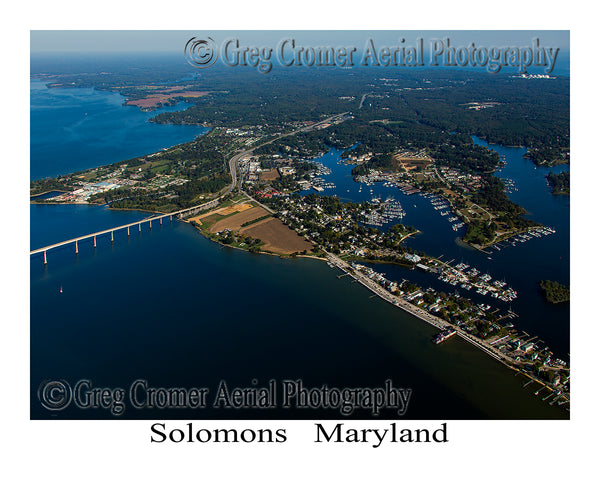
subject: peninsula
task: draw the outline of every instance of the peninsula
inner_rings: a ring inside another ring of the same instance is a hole
[[[420,234],[416,228],[402,224],[402,207],[392,201],[354,203],[327,195],[305,194],[310,189],[322,194],[328,186],[322,179],[324,167],[312,159],[333,147],[343,150],[344,161],[353,165],[353,180],[365,186],[384,181],[408,194],[420,194],[449,214],[456,231],[466,226],[463,240],[481,251],[507,239],[551,234],[551,230],[526,218],[524,209],[507,198],[507,185],[492,174],[504,161],[495,153],[474,143],[471,135],[486,127],[488,140],[504,141],[513,132],[510,143],[540,144],[538,128],[523,128],[517,136],[509,127],[494,131],[496,115],[514,114],[514,106],[488,99],[499,79],[473,84],[461,75],[449,79],[431,75],[427,84],[415,77],[408,80],[369,78],[367,83],[341,77],[334,89],[326,84],[318,91],[295,79],[298,89],[279,87],[275,84],[257,94],[251,82],[245,84],[246,89],[228,90],[216,80],[212,90],[194,82],[179,90],[166,91],[169,87],[145,84],[130,91],[129,101],[150,109],[150,100],[159,106],[160,95],[193,103],[186,111],[158,113],[153,122],[210,125],[211,131],[189,142],[151,154],[59,177],[31,181],[32,202],[107,204],[112,208],[136,209],[163,214],[176,213],[208,237],[226,246],[285,256],[311,256],[328,262],[391,304],[443,331],[442,341],[453,332],[538,384],[560,405],[569,403],[569,366],[533,338],[513,327],[514,312],[493,310],[485,304],[411,283],[390,281],[364,263],[386,262],[424,271],[447,282],[510,302],[517,296],[508,284],[462,264],[455,265],[405,246],[407,238]],[[502,84],[506,93],[524,94],[518,79]],[[564,127],[564,117],[550,118],[540,113],[541,124],[551,120]],[[528,107],[543,112],[543,94]],[[562,136],[553,147],[557,152],[567,148]],[[52,191],[60,194],[41,199],[38,195]],[[394,225],[385,231],[378,227],[393,220]],[[475,103],[486,108],[471,109]]]

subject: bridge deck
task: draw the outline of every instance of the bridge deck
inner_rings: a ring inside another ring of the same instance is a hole
[[[43,252],[48,250],[79,241],[116,231],[147,222],[154,220],[157,220],[161,218],[167,217],[174,214],[167,214],[165,215],[155,216],[146,218],[132,223],[115,227],[89,234],[67,240],[60,242],[47,246],[30,251],[30,255]]]
[[[51,249],[77,242],[83,240],[123,229],[169,216],[179,216],[188,212],[199,211],[214,207],[220,203],[220,198],[229,193],[237,186],[237,179],[236,164],[239,159],[252,152],[257,146],[246,150],[241,152],[231,158],[229,162],[231,177],[232,175],[232,183],[220,197],[206,203],[177,211],[165,214],[148,217],[139,221],[93,233],[60,242],[30,251],[30,255],[46,252]],[[283,134],[258,146],[265,145],[271,143],[275,140],[301,132],[309,131],[324,124],[335,120],[349,114],[351,112],[342,112],[344,113],[334,115],[309,126],[303,127],[289,133]],[[271,211],[269,208],[262,206],[268,210]]]
[[[211,208],[219,203],[218,201],[214,200],[205,204],[204,204],[165,214],[150,216],[138,221],[92,233],[63,241],[30,251],[30,255],[44,252],[55,248],[98,236],[109,233],[156,220],[160,220],[162,218],[181,215],[189,212]]]

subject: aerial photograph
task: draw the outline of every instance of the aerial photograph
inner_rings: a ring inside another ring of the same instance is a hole
[[[570,419],[570,34],[567,30],[334,31],[30,30],[30,101],[29,226],[30,418],[37,420],[530,420]]]

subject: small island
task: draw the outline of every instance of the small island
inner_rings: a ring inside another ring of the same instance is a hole
[[[565,171],[557,174],[550,173],[546,176],[549,185],[552,189],[552,194],[559,195],[559,194],[570,195],[570,171]]]
[[[563,285],[555,281],[545,280],[540,282],[540,286],[542,290],[547,301],[555,304],[559,303],[568,302],[570,298],[570,291],[569,287]]]

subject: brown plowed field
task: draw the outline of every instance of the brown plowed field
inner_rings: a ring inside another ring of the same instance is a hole
[[[266,181],[276,180],[276,179],[280,177],[279,173],[278,173],[277,169],[273,168],[272,169],[264,171],[260,173],[260,179]]]
[[[275,253],[284,254],[288,255],[296,252],[309,251],[312,249],[313,245],[284,224],[279,219],[273,218],[268,218],[257,223],[241,229],[240,232],[248,236],[262,240],[265,244],[261,246],[261,249]]]
[[[175,93],[159,93],[163,91],[161,91],[149,95],[144,98],[136,100],[127,100],[126,105],[138,106],[142,108],[157,107],[160,103],[165,103],[176,97],[196,98],[207,95],[210,92],[204,91],[191,91]],[[163,92],[170,92],[170,89],[167,89]]]
[[[412,155],[407,155],[397,154],[393,156],[393,159],[401,165],[405,170],[409,171],[416,168],[420,166],[424,168],[432,163],[432,159],[428,157],[419,157]]]
[[[253,207],[218,221],[210,227],[209,232],[214,233],[228,229],[232,231],[236,231],[240,229],[242,224],[269,214],[270,213],[261,207]]]

